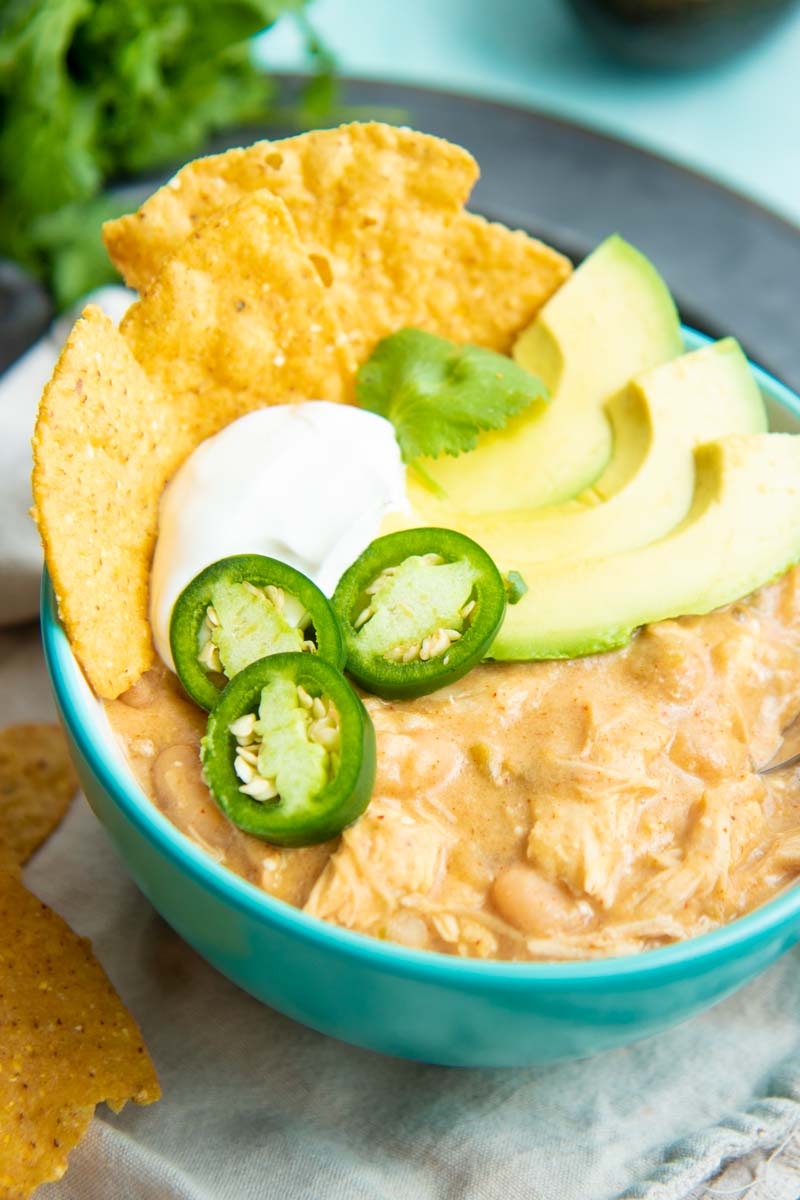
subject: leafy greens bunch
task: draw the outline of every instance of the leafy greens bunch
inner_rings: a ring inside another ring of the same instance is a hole
[[[115,278],[98,236],[101,222],[132,207],[128,202],[104,194],[105,183],[190,157],[213,131],[263,117],[273,96],[273,84],[251,61],[247,39],[287,11],[299,12],[305,0],[67,0],[4,0],[0,5],[0,255],[21,263],[49,285],[59,306],[66,305],[93,285]],[[323,69],[329,64],[306,25],[307,47]]]

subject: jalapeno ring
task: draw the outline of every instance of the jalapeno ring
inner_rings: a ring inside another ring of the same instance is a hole
[[[170,622],[170,647],[177,675],[189,696],[205,709],[212,710],[227,682],[251,662],[273,653],[308,651],[341,669],[345,656],[343,637],[331,603],[310,579],[289,565],[262,555],[250,554],[223,558],[201,571],[185,588],[174,605]]]
[[[343,629],[347,655],[347,671],[365,689],[385,698],[408,698],[432,692],[461,678],[486,655],[503,621],[507,596],[500,571],[485,550],[467,536],[448,529],[425,527],[390,534],[376,539],[343,574],[334,592],[333,605]]]
[[[373,725],[363,703],[343,675],[321,658],[300,652],[271,655],[248,665],[230,681],[210,715],[201,748],[204,777],[216,802],[224,814],[243,831],[279,846],[296,847],[320,843],[337,835],[363,812],[370,800],[376,772],[376,741]]]

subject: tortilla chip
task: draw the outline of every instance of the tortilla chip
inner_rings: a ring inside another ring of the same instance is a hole
[[[451,220],[429,215],[424,224],[400,210],[391,212],[372,233],[372,253],[359,263],[358,275],[340,272],[330,290],[358,362],[364,362],[380,339],[406,326],[418,327],[459,342],[470,342],[505,352],[572,270],[567,258],[525,234],[463,211]]]
[[[328,304],[326,291],[299,241],[284,203],[264,190],[247,197],[205,222],[176,250],[138,303],[130,308],[119,328],[140,365],[169,397],[174,417],[192,435],[193,445],[249,411],[272,404],[317,399],[341,402],[351,391],[355,367],[346,340]]]
[[[541,307],[569,276],[573,267],[563,255],[525,233],[465,212],[452,223],[439,244],[432,247],[421,301],[426,311],[419,326],[458,342],[470,342],[504,353],[509,352],[518,334],[529,325]]]
[[[505,350],[571,270],[567,260],[538,241],[460,211],[477,176],[477,166],[466,152],[437,138],[377,124],[356,124],[276,142],[263,142],[191,163],[132,215],[107,223],[103,235],[112,258],[130,284],[143,288],[204,217],[237,201],[242,195],[272,193],[286,202],[301,241],[329,293],[329,298],[349,339],[357,365],[365,360],[378,340],[404,326],[413,325],[453,338]]]
[[[463,206],[478,175],[477,164],[468,152],[441,139],[379,123],[355,123],[330,130],[314,131],[279,141],[260,141],[249,147],[193,161],[144,203],[138,212],[107,223],[102,233],[110,256],[128,284],[142,292],[162,266],[201,221],[257,190],[267,189],[287,203],[301,240],[311,253],[323,256],[317,265],[324,282],[330,273],[358,271],[358,256],[370,257],[370,230],[381,223],[387,211],[399,208],[413,218],[414,210],[423,209],[454,215]]]
[[[159,497],[164,484],[193,446],[190,434],[180,426],[158,389],[151,383],[113,323],[97,308],[89,305],[72,330],[40,405],[34,437],[34,510],[62,620],[72,647],[97,695],[112,699],[133,684],[153,662],[154,654],[147,614],[150,562],[156,538]]]
[[[130,1098],[141,1105],[153,1102],[161,1096],[158,1081],[138,1028],[93,955],[89,941],[77,937],[59,916],[29,893],[11,873],[0,874],[0,1164],[0,1194],[7,1200],[25,1200],[40,1183],[59,1179],[66,1169],[68,1155],[87,1129],[97,1103],[104,1102],[118,1112]]]
[[[9,867],[21,867],[61,821],[79,785],[68,754],[66,738],[60,726],[56,723],[15,725],[0,730],[0,863]]]

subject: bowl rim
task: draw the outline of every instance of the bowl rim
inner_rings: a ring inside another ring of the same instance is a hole
[[[166,818],[139,787],[131,773],[123,774],[92,736],[91,729],[98,719],[97,701],[86,682],[58,617],[54,589],[45,569],[42,582],[41,627],[45,661],[61,715],[69,733],[92,774],[137,832],[193,881],[239,912],[322,949],[335,952],[386,972],[448,986],[469,985],[482,988],[558,988],[566,984],[581,989],[602,988],[612,980],[630,987],[645,983],[649,986],[683,974],[688,966],[700,963],[707,968],[800,917],[800,886],[794,886],[744,916],[714,930],[663,947],[615,957],[561,962],[515,962],[462,958],[435,951],[416,950],[336,926],[272,896],[214,860]],[[750,365],[761,391],[800,421],[800,397],[751,360]],[[682,329],[689,350],[716,340],[683,324]]]

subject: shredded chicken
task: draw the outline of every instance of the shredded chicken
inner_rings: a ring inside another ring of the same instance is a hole
[[[339,839],[321,847],[277,851],[233,829],[212,811],[193,754],[203,723],[159,669],[134,698],[108,703],[108,711],[143,786],[171,819],[229,866],[274,894],[340,926],[413,946],[484,958],[563,960],[631,953],[701,933],[748,911],[793,883],[800,872],[800,771],[760,777],[754,769],[773,755],[784,728],[800,710],[800,570],[744,601],[706,617],[667,621],[645,629],[623,651],[567,662],[484,665],[449,689],[407,703],[366,699],[378,737],[378,775],[373,799],[365,815]]]
[[[424,899],[433,893],[445,868],[448,842],[441,829],[429,822],[407,815],[400,804],[375,797],[364,816],[342,836],[341,842],[317,881],[306,904],[306,911],[344,926],[385,937],[387,922],[405,903],[411,908],[417,898]]]

